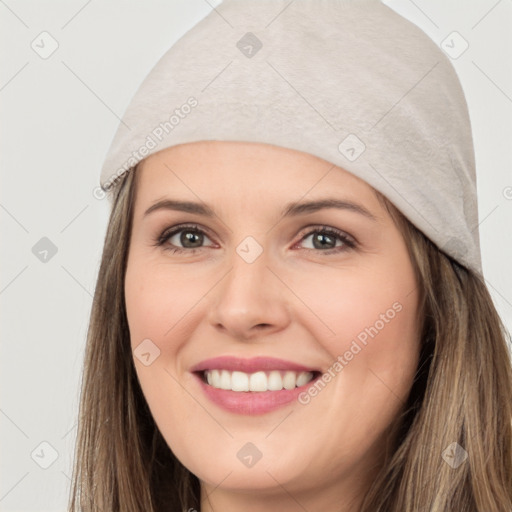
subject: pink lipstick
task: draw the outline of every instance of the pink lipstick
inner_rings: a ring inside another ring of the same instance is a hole
[[[228,356],[222,356],[203,361],[191,368],[201,388],[209,400],[228,411],[241,414],[263,414],[284,406],[296,400],[298,395],[315,382],[321,374],[319,370],[308,366],[281,359],[266,357],[258,357],[247,359]]]

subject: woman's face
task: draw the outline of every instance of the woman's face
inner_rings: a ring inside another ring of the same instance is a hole
[[[267,495],[310,505],[321,496],[325,505],[354,498],[368,486],[388,438],[387,431],[408,396],[418,362],[419,340],[417,321],[418,287],[403,237],[369,185],[351,174],[314,156],[265,144],[209,141],[177,146],[154,154],[139,165],[133,223],[125,285],[127,313],[136,370],[143,391],[159,429],[178,459],[203,482],[203,489],[212,493],[209,501],[219,503],[237,491],[256,491],[260,500]]]

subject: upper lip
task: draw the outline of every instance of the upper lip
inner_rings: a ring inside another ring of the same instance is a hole
[[[252,358],[241,358],[230,356],[221,356],[208,359],[202,361],[191,368],[190,372],[199,372],[207,370],[220,369],[231,371],[241,371],[247,373],[251,373],[259,371],[266,371],[281,370],[314,372],[319,370],[289,361],[277,358],[261,356]]]

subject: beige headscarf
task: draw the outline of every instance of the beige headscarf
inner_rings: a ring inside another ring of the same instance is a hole
[[[145,157],[170,146],[202,140],[250,141],[271,144],[313,154],[353,173],[382,193],[417,227],[439,247],[463,265],[481,274],[474,153],[469,115],[462,88],[452,65],[440,48],[420,29],[378,0],[226,0],[171,47],[147,76],[127,108],[107,156],[101,175],[101,185],[106,190]]]

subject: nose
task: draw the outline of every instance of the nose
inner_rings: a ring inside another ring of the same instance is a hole
[[[252,264],[247,262],[235,252],[231,260],[232,265],[230,270],[214,289],[209,315],[210,324],[219,331],[239,341],[250,341],[260,337],[265,337],[285,329],[290,322],[290,314],[289,293],[281,281],[276,276],[275,270],[269,268],[269,263],[265,250]]]

